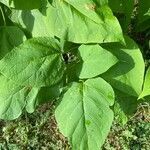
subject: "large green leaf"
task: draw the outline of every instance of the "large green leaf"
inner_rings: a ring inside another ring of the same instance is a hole
[[[123,41],[122,32],[119,24],[117,20],[113,15],[109,7],[106,5],[99,6],[94,3],[94,1],[90,0],[82,0],[78,1],[66,0],[62,1],[56,0],[54,4],[54,7],[50,7],[48,17],[50,18],[51,22],[49,22],[50,27],[55,35],[59,37],[62,37],[64,32],[67,32],[67,39],[70,41],[78,43],[95,43],[110,42]]]
[[[62,79],[65,67],[64,68],[64,63],[62,57],[61,50],[60,52],[58,43],[55,39],[51,38],[42,37],[40,38],[34,38],[27,41],[18,47],[15,48],[9,53],[1,60],[0,61],[0,71],[3,75],[17,83],[21,85],[33,86],[40,87],[47,86],[51,86],[57,83]]]
[[[26,104],[25,99],[28,93],[28,92],[27,88],[23,87],[24,86],[19,86],[14,82],[1,75],[0,76],[0,84],[1,82],[0,89],[0,118],[2,119],[9,120],[18,118],[20,116],[25,105]]]
[[[17,9],[31,9],[40,8],[40,7],[42,3],[42,1],[40,0],[0,0],[0,2],[4,4],[9,7],[11,7]]]
[[[27,10],[22,10],[24,11],[18,10],[12,10],[12,12],[10,16],[10,19],[20,27],[24,29],[26,32],[30,34],[34,37],[47,36],[52,36],[50,37],[54,36],[51,32],[50,27],[48,23],[49,23],[50,19],[47,15],[43,15],[42,12],[44,13],[44,11],[40,11],[36,9],[34,10],[29,11]],[[48,9],[47,12],[48,14]]]
[[[122,46],[118,44],[105,44],[104,48],[109,50],[118,58],[119,62],[105,73],[103,75],[104,78],[111,83],[111,85],[115,87],[117,89],[130,95],[138,97],[141,92],[143,83],[144,73],[145,66],[141,51],[140,50],[133,40],[127,37],[125,37],[126,45],[126,47]]]
[[[84,82],[78,83],[73,82],[70,86],[67,92],[63,95],[62,100],[60,104],[56,109],[55,115],[61,132],[66,136],[68,137],[71,144],[73,150],[99,150],[100,148],[104,142],[107,135],[110,129],[113,119],[113,113],[109,106],[112,106],[114,102],[114,94],[113,90],[109,84],[101,78],[96,78],[94,79],[90,79]]]
[[[26,38],[23,32],[18,28],[14,26],[8,26],[10,27],[3,26],[5,27],[0,27],[0,59],[13,49],[13,48],[18,46],[26,40]],[[14,37],[15,34],[15,39]]]
[[[44,103],[58,97],[60,93],[60,88],[58,85],[54,87],[44,87],[40,88],[27,86],[22,86],[17,84],[11,80],[8,79],[2,75],[0,75],[0,84],[1,82],[0,91],[0,119],[11,120],[18,118],[21,114],[25,108],[28,113],[33,113],[36,108],[39,104]]]
[[[76,1],[66,0],[62,1],[58,0],[55,0],[52,6],[49,6],[49,8],[45,8],[45,10],[42,10],[42,14],[37,10],[20,12],[16,11],[16,12],[12,14],[11,20],[18,23],[19,24],[24,28],[31,32],[33,31],[33,36],[35,32],[36,34],[37,35],[48,34],[52,36],[57,36],[61,38],[64,34],[66,31],[66,37],[68,41],[71,41],[77,43],[95,43],[110,42],[114,42],[123,41],[123,38],[121,28],[118,21],[117,20],[113,15],[110,9],[107,5],[97,6],[93,1],[89,0],[84,0]],[[17,17],[17,16],[21,16],[22,17]]]
[[[79,47],[79,54],[78,54],[81,58],[81,59],[76,68],[76,72],[80,79],[81,78],[89,78],[94,77],[105,72],[111,67],[115,64],[116,64],[118,60],[117,59],[115,56],[108,51],[104,49],[100,46],[98,44],[96,45],[83,45]]]
[[[143,90],[139,97],[139,99],[145,97],[145,96],[149,96],[150,94],[150,66],[147,71],[145,79],[144,84]]]

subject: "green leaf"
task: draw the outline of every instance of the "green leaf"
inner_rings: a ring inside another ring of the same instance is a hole
[[[114,44],[105,44],[105,46],[103,45],[104,48],[110,51],[117,57],[119,61],[116,65],[111,68],[105,73],[101,76],[107,81],[110,82],[112,86],[121,91],[130,95],[138,97],[141,92],[143,83],[144,74],[145,66],[141,51],[140,50],[134,41],[127,37],[125,37],[126,45],[126,47],[120,45],[116,43]]]
[[[124,12],[123,4],[122,0],[112,0],[114,1],[108,0],[110,8],[111,8],[113,12],[117,12],[120,13]]]
[[[47,15],[43,15],[44,11],[46,11],[47,10],[42,10],[40,11],[36,9],[34,10],[29,11],[27,10],[22,10],[24,11],[18,10],[12,10],[12,12],[10,16],[10,19],[16,24],[23,29],[33,37],[37,37],[46,36],[52,37],[54,36],[51,32],[49,24],[50,18],[49,18],[47,12],[48,14],[48,9],[46,13]]]
[[[149,96],[150,94],[150,67],[149,67],[146,73],[146,77],[145,78],[143,90],[139,97],[139,99],[145,97],[145,96]]]
[[[62,37],[65,30],[68,34],[67,40],[70,41],[77,43],[96,43],[109,42],[113,42],[124,41],[123,38],[121,29],[119,24],[117,20],[113,15],[113,14],[108,6],[106,5],[99,6],[94,3],[94,1],[90,0],[83,0],[77,1],[67,0],[61,1],[57,0],[53,3],[54,7],[50,7],[48,11],[48,16],[51,21],[49,21],[49,25],[51,30],[53,34],[59,37]]]
[[[29,87],[30,92],[27,96],[27,100],[26,109],[28,113],[33,113],[38,104],[39,100],[38,93],[39,93],[41,88],[34,87],[30,89]]]
[[[94,79],[90,79],[84,82],[78,83],[73,82],[70,86],[67,92],[63,95],[62,100],[60,104],[56,109],[55,115],[61,132],[66,136],[68,137],[71,144],[73,150],[84,150],[82,149],[89,150],[99,150],[106,138],[110,129],[113,119],[113,113],[109,106],[112,106],[114,102],[114,94],[113,90],[109,84],[101,78],[96,78]]]
[[[115,94],[116,98],[115,102],[114,107],[115,118],[122,124],[125,125],[127,123],[128,119],[132,117],[136,111],[137,109],[138,102],[137,101],[137,97],[132,96],[120,91],[121,90],[115,90]]]
[[[57,84],[59,85],[56,85],[52,87],[43,87],[41,88],[33,87],[28,95],[26,99],[27,103],[26,105],[26,109],[28,113],[33,113],[37,107],[38,106],[41,104],[51,101],[59,97],[59,96],[61,92],[61,84]]]
[[[92,1],[96,3],[95,4],[99,6],[108,5],[108,0],[94,0]]]
[[[4,4],[9,7],[17,9],[31,9],[40,8],[41,4],[42,4],[41,0],[0,0],[0,2]]]
[[[23,43],[24,40],[25,42],[26,38],[23,32],[17,27],[13,26],[8,26],[10,27],[0,27],[0,60],[3,57],[15,47],[16,47]],[[14,37],[15,34],[15,39]]]
[[[40,37],[42,38],[34,38],[27,41],[18,47],[15,48],[9,53],[1,60],[0,61],[0,72],[9,79],[10,79],[19,84],[23,86],[29,86],[34,87],[32,86],[38,87],[51,86],[56,84],[61,81],[64,71],[65,68],[61,52],[59,49],[58,41],[52,38]]]
[[[25,97],[27,96],[28,90],[24,87],[18,85],[14,82],[1,75],[0,76],[0,84],[1,82],[0,91],[0,118],[3,119],[8,120],[12,120],[17,118],[21,115],[23,108],[24,110],[25,104]]]
[[[38,10],[26,11],[17,11],[13,12],[11,19],[12,21],[17,23],[21,25],[22,27],[27,29],[30,32],[32,32],[32,35],[37,36],[48,34],[52,36],[58,36],[59,38],[63,37],[64,33],[67,32],[66,34],[67,36],[66,40],[77,43],[92,43],[113,42],[124,41],[119,23],[115,17],[113,15],[110,9],[107,5],[97,6],[93,1],[87,0],[73,1],[69,0],[59,1],[61,0],[58,0],[54,1],[52,6],[50,6],[44,10],[43,9],[41,14]]]
[[[18,118],[22,113],[22,112],[25,108],[28,113],[33,113],[38,105],[42,103],[44,103],[58,97],[60,93],[60,85],[59,85],[52,87],[44,87],[40,88],[27,86],[22,86],[17,84],[11,80],[8,79],[2,75],[0,75],[0,84],[1,82],[0,91],[0,119],[11,120]]]
[[[98,44],[96,45],[83,45],[79,47],[79,54],[78,54],[81,58],[82,59],[78,64],[76,68],[76,72],[80,79],[81,78],[91,78],[96,76],[105,72],[111,67],[115,64],[118,62],[116,61],[118,61],[116,57],[108,51],[104,49],[100,46]]]

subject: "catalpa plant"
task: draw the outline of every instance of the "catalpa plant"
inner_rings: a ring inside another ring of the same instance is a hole
[[[143,88],[145,66],[142,54],[138,46],[126,33],[129,24],[131,20],[131,16],[134,6],[134,0],[120,0],[53,0],[0,0],[0,118],[6,120],[12,120],[17,118],[25,111],[32,114],[39,105],[53,100],[57,100],[57,106],[55,112],[55,117],[60,130],[69,141],[73,150],[99,150],[103,144],[108,134],[114,118],[114,115],[124,124],[136,109],[136,106],[143,97],[150,95],[150,67],[147,71]],[[150,8],[149,1],[141,0],[139,4],[139,10],[137,22],[137,28],[141,31],[147,30],[150,26]],[[124,18],[121,17],[117,19],[114,15],[116,13],[123,14]]]

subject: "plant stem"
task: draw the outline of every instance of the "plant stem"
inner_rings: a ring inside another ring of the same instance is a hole
[[[0,5],[0,10],[2,15],[4,26],[6,26],[6,21],[4,13],[2,7]]]

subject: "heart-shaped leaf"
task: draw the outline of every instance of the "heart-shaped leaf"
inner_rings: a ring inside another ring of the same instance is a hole
[[[81,61],[78,64],[76,68],[77,77],[78,75],[79,77],[80,78],[91,78],[96,76],[105,72],[111,67],[115,64],[116,64],[118,60],[117,59],[114,55],[97,44],[98,45],[83,45],[79,47],[79,51],[78,55],[81,57]]]
[[[61,132],[66,136],[68,137],[71,144],[73,150],[94,150],[99,150],[101,145],[103,144],[108,133],[113,120],[113,113],[109,106],[112,106],[114,102],[114,94],[113,90],[109,84],[101,78],[97,78],[93,79],[90,79],[84,82],[78,83],[73,82],[70,86],[67,92],[63,95],[62,100],[60,104],[57,108],[55,114],[57,122]]]
[[[10,79],[19,84],[23,86],[32,86],[38,87],[51,86],[56,84],[61,81],[64,71],[65,68],[61,52],[59,49],[58,41],[52,38],[46,38],[43,37],[39,38],[34,38],[29,40],[25,42],[21,45],[19,47],[15,48],[3,58],[0,62],[0,72],[9,79]]]

